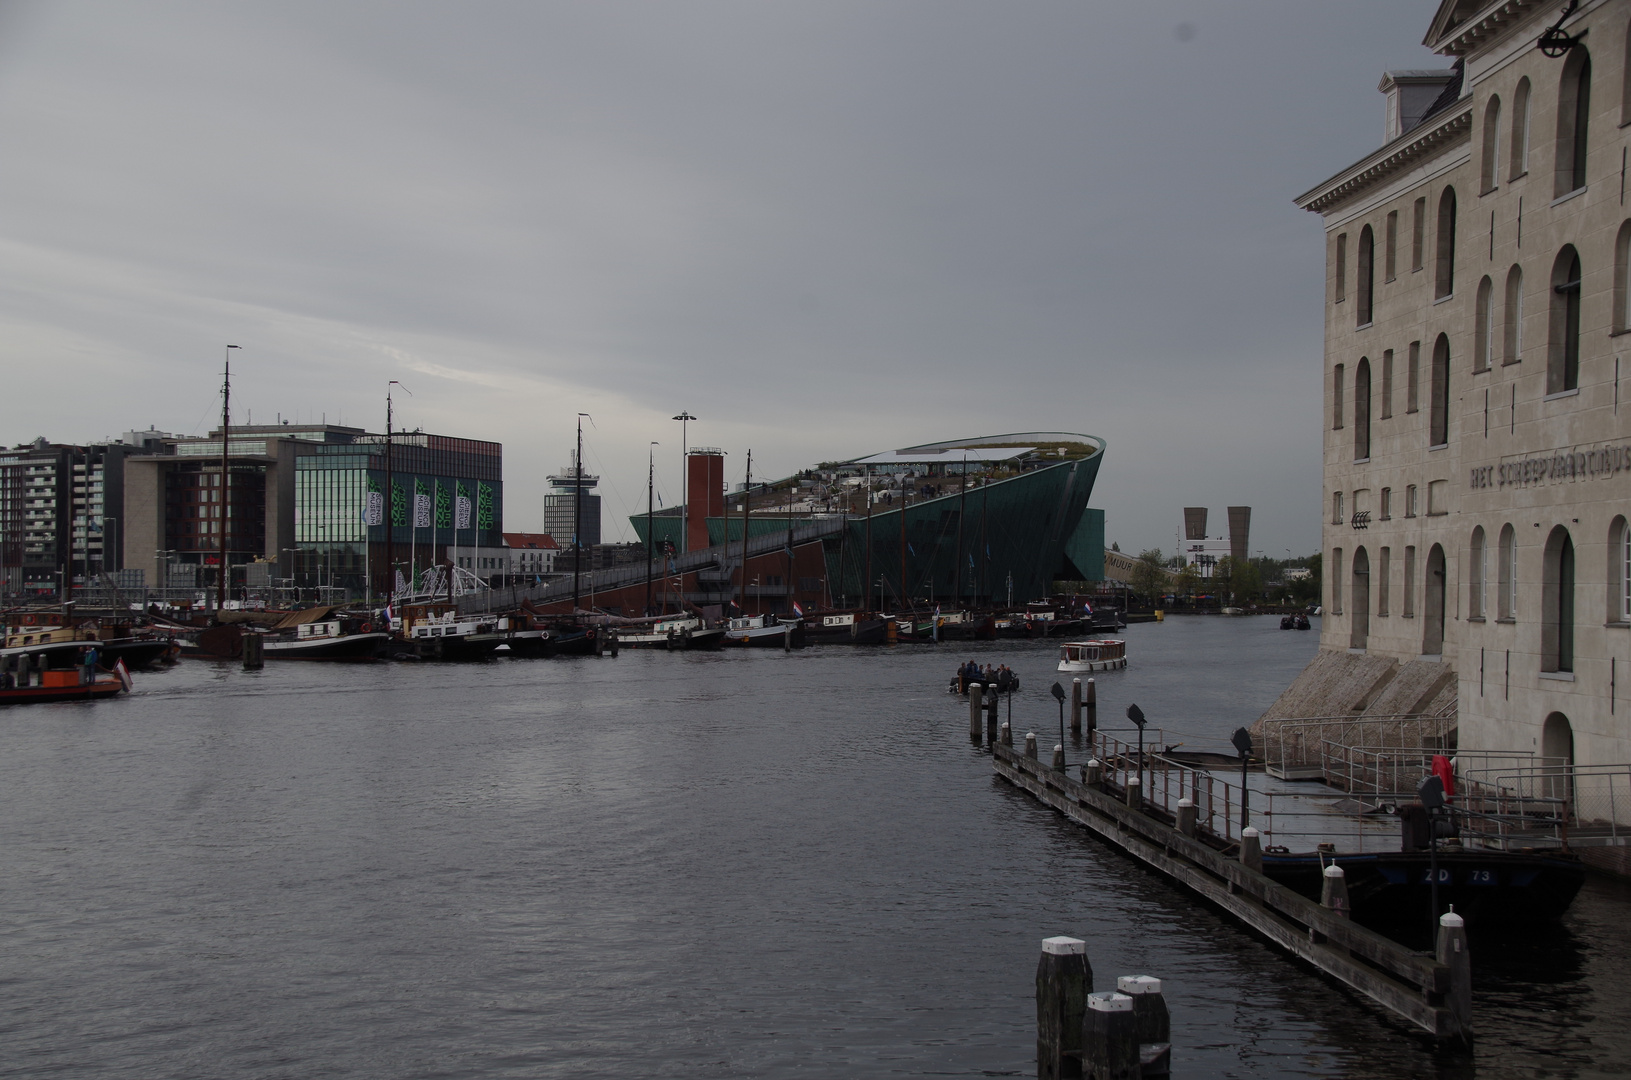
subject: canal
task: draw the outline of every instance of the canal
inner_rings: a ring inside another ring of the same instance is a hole
[[[1587,1077],[1619,1074],[1631,1057],[1631,890],[1594,878],[1560,929],[1475,944],[1478,1051],[1472,1063],[1437,1058],[1421,1040],[993,778],[988,757],[969,747],[967,707],[944,688],[957,662],[1008,663],[1025,682],[1013,705],[1015,730],[1057,731],[1052,645],[1006,643],[683,654],[625,652],[618,658],[346,667],[271,663],[259,673],[199,660],[138,677],[137,693],[111,703],[31,707],[0,712],[0,1077],[494,1077],[1035,1075],[1033,973],[1041,937],[1085,937],[1100,989],[1121,973],[1163,977],[1173,1015],[1176,1075],[1191,1077]],[[1130,668],[1099,678],[1102,722],[1110,725],[1135,700],[1169,743],[1217,744],[1260,713],[1316,651],[1317,633],[1279,632],[1276,619],[1188,618],[1128,629]]]

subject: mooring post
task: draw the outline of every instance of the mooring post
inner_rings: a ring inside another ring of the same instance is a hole
[[[1056,744],[1053,752],[1052,763],[1052,769],[1057,772],[1065,772],[1065,754],[1063,744]]]
[[[793,624],[789,623],[783,623],[783,642],[784,652],[790,653],[792,649]]]
[[[970,736],[972,741],[979,742],[982,734],[981,717],[984,687],[982,683],[976,682],[967,683],[970,717]]]
[[[1089,677],[1085,690],[1085,702],[1087,729],[1090,734],[1096,730],[1097,725],[1096,718],[1097,714],[1096,691],[1096,681]]]
[[[1083,783],[1095,787],[1099,786],[1102,780],[1102,763],[1096,758],[1091,758],[1082,767]]]
[[[1072,680],[1071,694],[1070,717],[1070,730],[1073,735],[1079,735],[1081,731],[1082,709],[1083,704],[1082,683],[1080,677]]]
[[[1323,879],[1321,905],[1344,918],[1351,918],[1348,891],[1344,869],[1333,862],[1323,870]]]
[[[1145,975],[1118,977],[1117,991],[1132,998],[1136,1041],[1139,1045],[1140,1077],[1162,1077],[1170,1074],[1170,1015],[1162,993],[1161,979]]]
[[[1138,1045],[1132,997],[1119,993],[1096,993],[1089,995],[1086,1022],[1084,1026],[1082,1075],[1097,1080],[1118,1080],[1137,1077],[1140,1073]]]
[[[244,670],[258,670],[263,668],[263,648],[264,642],[260,634],[245,634],[242,639],[242,665]]]
[[[1034,732],[1028,732],[1025,737],[1025,745],[1024,752],[1027,757],[1034,759],[1038,759],[1037,737]]]
[[[1128,807],[1136,810],[1141,808],[1141,782],[1138,776],[1129,776],[1126,781],[1125,790],[1125,800]]]
[[[1048,1080],[1082,1076],[1082,1045],[1087,997],[1092,987],[1092,974],[1084,940],[1059,935],[1044,940],[1036,974],[1038,1077]]]
[[[1001,742],[1006,746],[1011,748],[1013,745],[1011,726],[1007,723],[1002,723],[1000,727]]]
[[[1255,871],[1262,872],[1262,857],[1259,832],[1253,827],[1248,827],[1243,830],[1240,848],[1240,860],[1242,864]]]
[[[1177,813],[1177,829],[1185,836],[1194,837],[1196,832],[1197,818],[1197,811],[1193,800],[1187,797],[1179,799]]]
[[[1470,956],[1463,918],[1455,913],[1452,909],[1440,917],[1437,938],[1436,959],[1450,971],[1450,988],[1444,998],[1456,1025],[1456,1032],[1450,1036],[1449,1041],[1469,1049],[1473,1043]]]

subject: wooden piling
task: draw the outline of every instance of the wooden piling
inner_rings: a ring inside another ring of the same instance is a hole
[[[264,640],[260,634],[245,634],[242,639],[242,665],[244,670],[258,670],[264,667],[264,656],[263,652]]]
[[[1000,742],[1003,746],[1011,748],[1013,744],[1011,725],[1005,722],[1000,725]]]
[[[1089,678],[1086,683],[1085,694],[1086,724],[1089,735],[1096,730],[1097,722],[1096,682],[1093,678]]]
[[[1188,837],[1194,838],[1196,832],[1197,818],[1197,811],[1193,800],[1187,797],[1179,799],[1177,813],[1177,827],[1179,832]]]
[[[1102,784],[1102,763],[1096,758],[1091,758],[1082,767],[1083,783],[1096,788]]]
[[[1255,871],[1262,872],[1262,855],[1259,831],[1252,827],[1248,827],[1243,830],[1239,856],[1242,864]]]
[[[1079,735],[1081,730],[1083,700],[1082,683],[1080,678],[1072,679],[1070,715],[1070,730],[1072,734]]]
[[[1139,1076],[1140,1068],[1132,997],[1114,992],[1089,994],[1082,1043],[1083,1058],[1081,1074],[1085,1080],[1130,1080]]]
[[[1141,782],[1138,776],[1129,776],[1125,784],[1125,802],[1128,807],[1136,810],[1141,809],[1142,803]]]
[[[1139,1045],[1140,1077],[1164,1077],[1170,1075],[1171,1042],[1170,1015],[1162,993],[1161,980],[1147,975],[1118,977],[1116,990],[1132,998],[1135,1033],[1135,1037]]]
[[[1323,870],[1322,897],[1321,902],[1323,907],[1344,918],[1351,918],[1348,889],[1345,878],[1345,872],[1342,867],[1333,863]]]
[[[981,718],[984,688],[983,684],[978,682],[971,682],[967,686],[970,716],[970,736],[972,741],[979,742],[982,735]]]
[[[1052,768],[1059,773],[1065,771],[1065,754],[1063,744],[1056,744],[1053,751]]]
[[[1444,996],[1446,1005],[1458,1030],[1451,1040],[1464,1049],[1470,1049],[1473,1042],[1470,955],[1463,917],[1454,913],[1453,908],[1440,917],[1436,947],[1436,960],[1449,970],[1449,986]]]
[[[1092,986],[1092,974],[1084,940],[1060,936],[1044,939],[1036,975],[1038,1077],[1048,1080],[1082,1076],[1082,1045],[1087,998]]]
[[[1024,751],[1026,756],[1034,760],[1038,758],[1037,737],[1034,732],[1028,732],[1025,737]]]
[[[792,651],[793,624],[783,624],[783,642],[784,652],[789,653]]]

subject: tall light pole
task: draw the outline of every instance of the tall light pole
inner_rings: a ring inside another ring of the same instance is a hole
[[[678,550],[682,553],[688,549],[687,541],[688,521],[688,460],[687,456],[688,440],[688,420],[698,419],[686,410],[671,419],[682,422],[682,529]]]
[[[384,502],[384,523],[386,542],[386,561],[387,579],[386,594],[388,604],[395,592],[394,543],[394,501],[392,448],[393,426],[393,407],[391,387],[400,387],[412,396],[411,392],[397,380],[389,380],[387,392],[387,417],[385,455],[386,487]],[[368,545],[367,529],[365,524],[365,552]],[[372,584],[370,580],[369,585],[370,594]]]
[[[652,603],[652,577],[654,525],[653,510],[654,478],[654,448],[660,444],[656,441],[651,441],[648,448],[648,505],[646,546],[647,562],[645,614],[650,616]]]

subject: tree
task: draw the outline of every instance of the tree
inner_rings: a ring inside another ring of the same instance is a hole
[[[1158,549],[1148,549],[1139,553],[1137,563],[1131,573],[1130,585],[1135,592],[1154,603],[1164,592],[1168,579],[1162,567],[1162,552]]]

